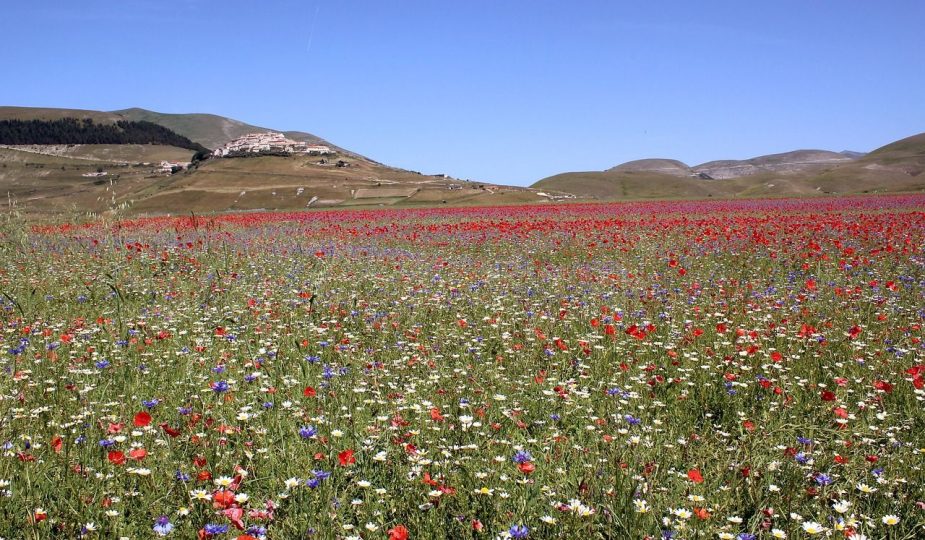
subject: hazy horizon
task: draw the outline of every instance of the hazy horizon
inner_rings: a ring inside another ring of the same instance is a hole
[[[918,97],[925,78],[925,37],[918,27],[925,16],[925,4],[909,1],[866,4],[779,2],[765,5],[715,1],[706,6],[677,1],[645,6],[610,2],[476,2],[444,4],[413,0],[390,6],[375,2],[277,2],[257,8],[242,2],[133,0],[112,7],[101,1],[15,3],[3,21],[7,81],[0,89],[0,105],[116,110],[135,106],[167,113],[211,113],[274,129],[307,131],[388,165],[447,175],[523,186],[557,172],[605,169],[629,160],[656,157],[677,159],[691,165],[718,159],[740,159],[804,148],[865,151],[925,130],[925,110]]]

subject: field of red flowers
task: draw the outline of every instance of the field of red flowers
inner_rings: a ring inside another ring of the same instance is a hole
[[[26,226],[10,218],[0,231],[0,304],[3,320],[0,385],[0,536],[5,538],[404,539],[471,538],[801,538],[925,538],[925,195],[831,199],[637,203],[485,208],[242,214]]]

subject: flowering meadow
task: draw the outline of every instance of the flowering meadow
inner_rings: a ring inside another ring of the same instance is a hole
[[[637,203],[515,207],[241,214],[40,225],[7,218],[0,247],[0,364],[0,538],[403,539],[478,538],[798,538],[911,539],[925,536],[925,195],[832,199]]]

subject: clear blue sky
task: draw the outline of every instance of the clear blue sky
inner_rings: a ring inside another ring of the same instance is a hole
[[[648,157],[673,157],[691,164],[722,158],[743,158],[801,148],[866,151],[925,129],[925,2],[850,0],[691,1],[315,0],[157,0],[5,1],[0,19],[0,104],[111,110],[136,106],[164,112],[209,112],[276,129],[308,131],[379,161],[427,173],[447,173],[462,178],[524,185],[560,171],[605,169],[624,161]]]

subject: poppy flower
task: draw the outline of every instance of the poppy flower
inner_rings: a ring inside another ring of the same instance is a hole
[[[124,453],[120,451],[109,451],[107,457],[109,462],[115,465],[123,465],[126,461]]]
[[[698,469],[690,469],[687,473],[688,479],[695,483],[703,483],[704,479],[701,473]]]
[[[339,453],[338,456],[339,464],[345,467],[355,463],[356,459],[354,456],[354,451],[350,448]]]
[[[407,528],[403,525],[398,525],[388,530],[388,540],[408,540],[409,536],[409,532]]]
[[[150,414],[145,411],[141,411],[134,416],[133,423],[135,427],[144,427],[150,424],[152,418]]]
[[[875,389],[883,391],[887,393],[891,393],[893,389],[893,385],[885,381],[881,380],[876,380],[873,384]]]
[[[230,491],[226,490],[219,490],[213,493],[213,506],[218,509],[224,509],[229,507],[234,504],[234,493]]]

